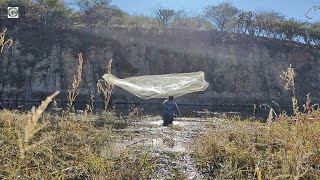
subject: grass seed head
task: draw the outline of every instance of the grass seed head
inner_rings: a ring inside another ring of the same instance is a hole
[[[45,127],[47,126],[48,122],[46,122],[38,123],[39,120],[41,116],[49,104],[55,96],[59,94],[59,92],[58,91],[53,94],[47,97],[46,101],[42,101],[41,105],[37,108],[33,107],[29,113],[28,114],[28,118],[24,127],[24,135],[18,134],[19,135],[19,139],[20,145],[19,143],[20,151],[20,159],[24,159],[26,151],[27,151],[34,148],[45,141],[47,139],[43,139],[37,142],[32,143],[34,144],[29,144],[31,139],[35,136],[36,132],[37,133]]]

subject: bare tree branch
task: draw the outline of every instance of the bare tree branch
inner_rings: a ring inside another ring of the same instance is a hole
[[[313,11],[311,10],[315,11],[320,10],[320,6],[315,6],[311,7],[305,14],[305,18],[306,17],[309,19],[313,19],[307,15],[311,12],[309,11]]]

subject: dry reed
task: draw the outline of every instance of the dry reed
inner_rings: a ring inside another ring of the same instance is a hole
[[[296,77],[295,71],[291,64],[290,63],[290,67],[287,70],[282,73],[284,74],[279,76],[286,82],[285,87],[286,90],[291,90],[292,94],[293,94],[292,96],[293,114],[296,115],[297,115],[299,111],[298,102],[297,97],[296,99],[295,83],[295,79],[294,81],[295,75]]]
[[[81,53],[79,53],[78,56],[79,63],[78,66],[77,73],[78,74],[74,75],[73,81],[71,87],[69,87],[68,92],[68,100],[66,113],[69,113],[73,107],[74,102],[79,93],[79,88],[82,77],[83,62],[83,58]]]
[[[253,115],[255,118],[257,106],[255,103],[253,106]]]
[[[0,179],[149,179],[153,172],[153,160],[149,155],[146,159],[144,148],[137,151],[132,151],[132,149],[114,149],[116,141],[117,134],[113,133],[111,126],[97,127],[91,123],[81,121],[76,117],[70,117],[69,121],[59,121],[59,117],[44,113],[40,119],[41,113],[49,101],[48,98],[40,107],[32,111],[33,117],[30,113],[26,114],[18,111],[0,110]],[[25,131],[27,121],[34,122],[39,119],[30,129],[32,134],[25,138]],[[57,128],[54,123],[57,119],[59,123]],[[42,124],[48,124],[45,128]],[[129,153],[124,155],[124,151]],[[22,131],[17,133],[18,130]]]
[[[86,108],[84,113],[85,115],[92,114],[93,113],[94,105],[94,96],[91,92],[88,104],[86,104]]]
[[[0,32],[0,43],[1,49],[0,53],[2,53],[5,45],[9,43],[8,48],[10,48],[12,46],[13,42],[12,38],[10,38],[5,41],[5,34],[7,30],[7,28],[4,28],[6,29],[2,32]]]
[[[137,119],[141,120],[143,111],[144,111],[144,108],[140,107],[132,107],[128,115],[129,117],[129,119],[133,120],[137,120]]]
[[[102,95],[104,99],[104,110],[107,111],[108,109],[108,105],[111,98],[112,90],[113,92],[114,85],[110,84],[105,81],[100,79],[99,81],[98,79],[97,88],[99,93],[102,94]],[[110,60],[107,67],[108,73],[109,75],[113,74],[111,73],[112,71],[112,60]]]
[[[18,132],[19,138],[20,158],[20,159],[24,159],[25,155],[26,152],[42,143],[47,140],[47,138],[41,140],[37,142],[33,142],[33,144],[30,144],[30,142],[35,135],[37,133],[41,130],[48,125],[48,122],[42,122],[41,124],[39,123],[38,122],[42,114],[45,110],[54,97],[60,93],[58,91],[56,92],[50,96],[48,96],[46,100],[42,101],[41,105],[37,108],[33,107],[29,113],[28,114],[28,118],[26,124],[24,128],[24,133],[23,135],[19,133]]]
[[[306,95],[307,99],[306,103],[303,105],[304,109],[304,113],[310,113],[312,105],[311,106],[311,102],[310,93],[309,93]]]
[[[304,112],[299,112],[297,104],[297,100],[295,92],[295,72],[291,65],[286,72],[283,72],[282,78],[286,81],[285,88],[292,91],[292,100],[293,116],[288,116],[284,110],[277,116],[273,108],[267,105],[259,105],[270,108],[267,120],[267,124],[258,122],[246,121],[240,121],[236,119],[229,120],[220,125],[221,128],[215,129],[215,132],[208,132],[206,136],[200,139],[198,146],[196,147],[195,154],[199,161],[199,170],[207,177],[221,179],[292,179],[296,180],[301,179],[320,179],[320,148],[319,144],[320,130],[320,110],[314,108],[318,105],[311,105],[311,99],[309,94],[307,94],[307,99],[304,105]],[[291,122],[296,119],[296,123]],[[278,106],[278,103],[273,102]]]

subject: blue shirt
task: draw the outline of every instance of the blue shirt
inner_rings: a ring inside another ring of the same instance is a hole
[[[176,103],[172,100],[165,100],[163,103],[164,110],[164,114],[166,115],[173,116],[174,111],[176,111],[180,114],[179,110]]]

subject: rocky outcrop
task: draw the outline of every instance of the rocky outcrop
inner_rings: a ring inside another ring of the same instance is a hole
[[[183,96],[177,99],[180,103],[197,104],[238,104],[269,103],[273,100],[282,104],[290,104],[291,100],[290,95],[284,88],[284,81],[278,76],[292,64],[296,71],[296,87],[299,98],[304,100],[306,94],[311,93],[312,101],[320,102],[320,53],[318,49],[307,45],[284,41],[222,34],[218,32],[188,32],[184,30],[174,30],[164,35],[145,33],[124,32],[82,31],[63,32],[63,35],[59,34],[55,35],[58,40],[48,44],[46,50],[42,50],[45,43],[27,45],[22,42],[23,38],[16,40],[13,50],[6,50],[0,57],[1,88],[0,93],[2,99],[39,99],[57,90],[62,91],[61,100],[65,98],[68,87],[71,83],[77,67],[77,53],[82,52],[84,56],[83,79],[81,83],[80,101],[85,101],[89,93],[97,94],[96,83],[106,71],[107,64],[110,59],[114,59],[113,74],[121,78],[150,74],[179,73],[197,71],[204,71],[206,79],[210,85],[206,91]],[[139,99],[116,87],[114,94],[114,101],[139,101]]]

